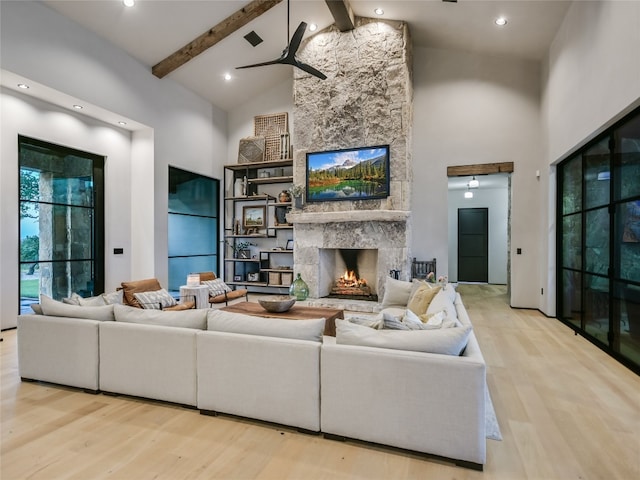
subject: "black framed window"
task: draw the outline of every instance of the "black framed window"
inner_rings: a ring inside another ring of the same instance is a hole
[[[219,237],[219,180],[169,166],[168,245],[169,259],[169,289],[176,292],[181,285],[185,285],[188,274],[193,272],[212,271],[217,274]]]
[[[104,157],[31,138],[18,136],[19,177],[20,301],[20,311],[28,311],[28,304],[38,302],[41,293],[59,300],[75,292],[85,297],[103,293],[104,286]]]
[[[586,146],[558,165],[558,234],[557,241],[558,263],[557,317],[562,321],[640,374],[640,108],[626,117]]]

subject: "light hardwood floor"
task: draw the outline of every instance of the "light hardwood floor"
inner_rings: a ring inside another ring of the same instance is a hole
[[[459,286],[488,365],[487,378],[504,441],[487,441],[488,457],[484,472],[469,471],[445,462],[410,453],[354,442],[344,443],[238,418],[200,416],[198,411],[151,401],[89,394],[71,388],[35,383],[21,383],[18,375],[15,331],[4,332],[1,348],[2,415],[1,480],[28,479],[306,479],[521,479],[613,479],[630,480],[640,478],[640,378],[554,319],[546,318],[537,311],[509,309],[504,287],[473,285]]]

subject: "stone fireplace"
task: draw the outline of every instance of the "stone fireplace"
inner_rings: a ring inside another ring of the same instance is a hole
[[[294,226],[294,261],[296,272],[301,274],[309,286],[311,298],[318,298],[328,295],[335,276],[336,249],[358,249],[375,251],[375,266],[368,267],[375,278],[366,278],[380,299],[384,293],[384,281],[390,270],[399,270],[403,279],[409,278],[411,232],[409,226],[412,170],[411,166],[412,116],[411,41],[406,23],[356,17],[356,29],[342,33],[333,25],[310,38],[303,46],[300,57],[328,75],[324,82],[294,68],[294,128],[293,132],[294,184],[305,185],[306,152],[389,144],[390,148],[390,195],[385,199],[312,203],[305,204],[302,209],[294,209],[287,217]]]

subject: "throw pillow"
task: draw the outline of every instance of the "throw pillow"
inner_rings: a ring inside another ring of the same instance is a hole
[[[160,289],[156,291],[153,291],[134,293],[134,297],[142,308],[147,309],[163,309],[163,308],[175,306],[178,302],[164,289]]]
[[[407,324],[403,323],[402,318],[392,314],[388,312],[383,312],[383,329],[390,330],[408,330],[410,329]]]
[[[93,296],[95,297],[90,297],[86,298],[80,297],[78,299],[79,305],[84,306],[101,306],[105,305],[105,302],[102,296]]]
[[[472,327],[468,326],[460,328],[455,328],[431,330],[397,331],[376,330],[351,323],[345,320],[336,319],[336,344],[352,345],[439,354],[459,356],[466,346]]]
[[[142,308],[139,304],[134,295],[136,293],[160,290],[162,288],[159,282],[156,278],[149,278],[151,279],[138,280],[136,281],[122,282],[121,285],[123,289],[124,299],[123,303],[135,307]]]
[[[209,286],[209,296],[214,297],[231,291],[231,288],[225,284],[223,280],[219,278],[212,280],[207,280],[200,282],[204,285]]]
[[[40,298],[40,304],[44,315],[53,316],[95,320],[102,321],[114,321],[113,305],[95,306],[91,306],[87,307],[78,305],[70,305],[55,300],[41,293]]]
[[[326,323],[324,318],[305,320],[294,320],[274,318],[266,318],[209,309],[207,310],[208,322],[207,329],[213,331],[274,337],[314,341],[321,342]],[[372,330],[368,327],[360,327]]]
[[[445,310],[446,312],[447,319],[453,321],[457,320],[457,312],[456,308],[454,304],[450,299],[449,294],[444,290],[440,290],[435,296],[429,305],[426,312],[427,315],[437,314],[440,311]]]
[[[435,288],[431,288],[425,285],[418,288],[410,299],[407,305],[407,309],[410,310],[417,315],[421,315],[426,313],[428,307],[431,302],[435,296],[440,290],[440,287]]]
[[[123,302],[123,295],[124,291],[121,289],[119,290],[114,292],[108,293],[103,293],[102,296],[104,300],[105,304],[122,304]]]
[[[73,292],[70,297],[66,297],[62,299],[62,302],[66,304],[75,305],[80,305],[79,301],[82,297],[77,293]]]
[[[43,313],[41,305],[38,303],[31,303],[30,306],[34,313],[38,315],[43,315]]]
[[[204,330],[206,328],[207,316],[207,309],[195,309],[183,311],[164,311],[152,309],[141,309],[124,305],[114,304],[114,310],[115,320],[119,322],[166,326],[187,328]]]
[[[384,325],[384,319],[381,313],[373,317],[369,317],[351,316],[347,319],[353,323],[371,328],[378,329],[382,329]]]
[[[382,307],[395,306],[400,306],[405,307],[408,303],[411,292],[413,286],[412,282],[397,280],[390,277],[386,277],[385,286],[385,290],[382,302]]]

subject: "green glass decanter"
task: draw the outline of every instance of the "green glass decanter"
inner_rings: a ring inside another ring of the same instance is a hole
[[[290,295],[295,297],[297,301],[303,301],[307,299],[309,292],[309,288],[305,281],[301,277],[300,273],[298,273],[296,278],[291,285],[289,291]]]

